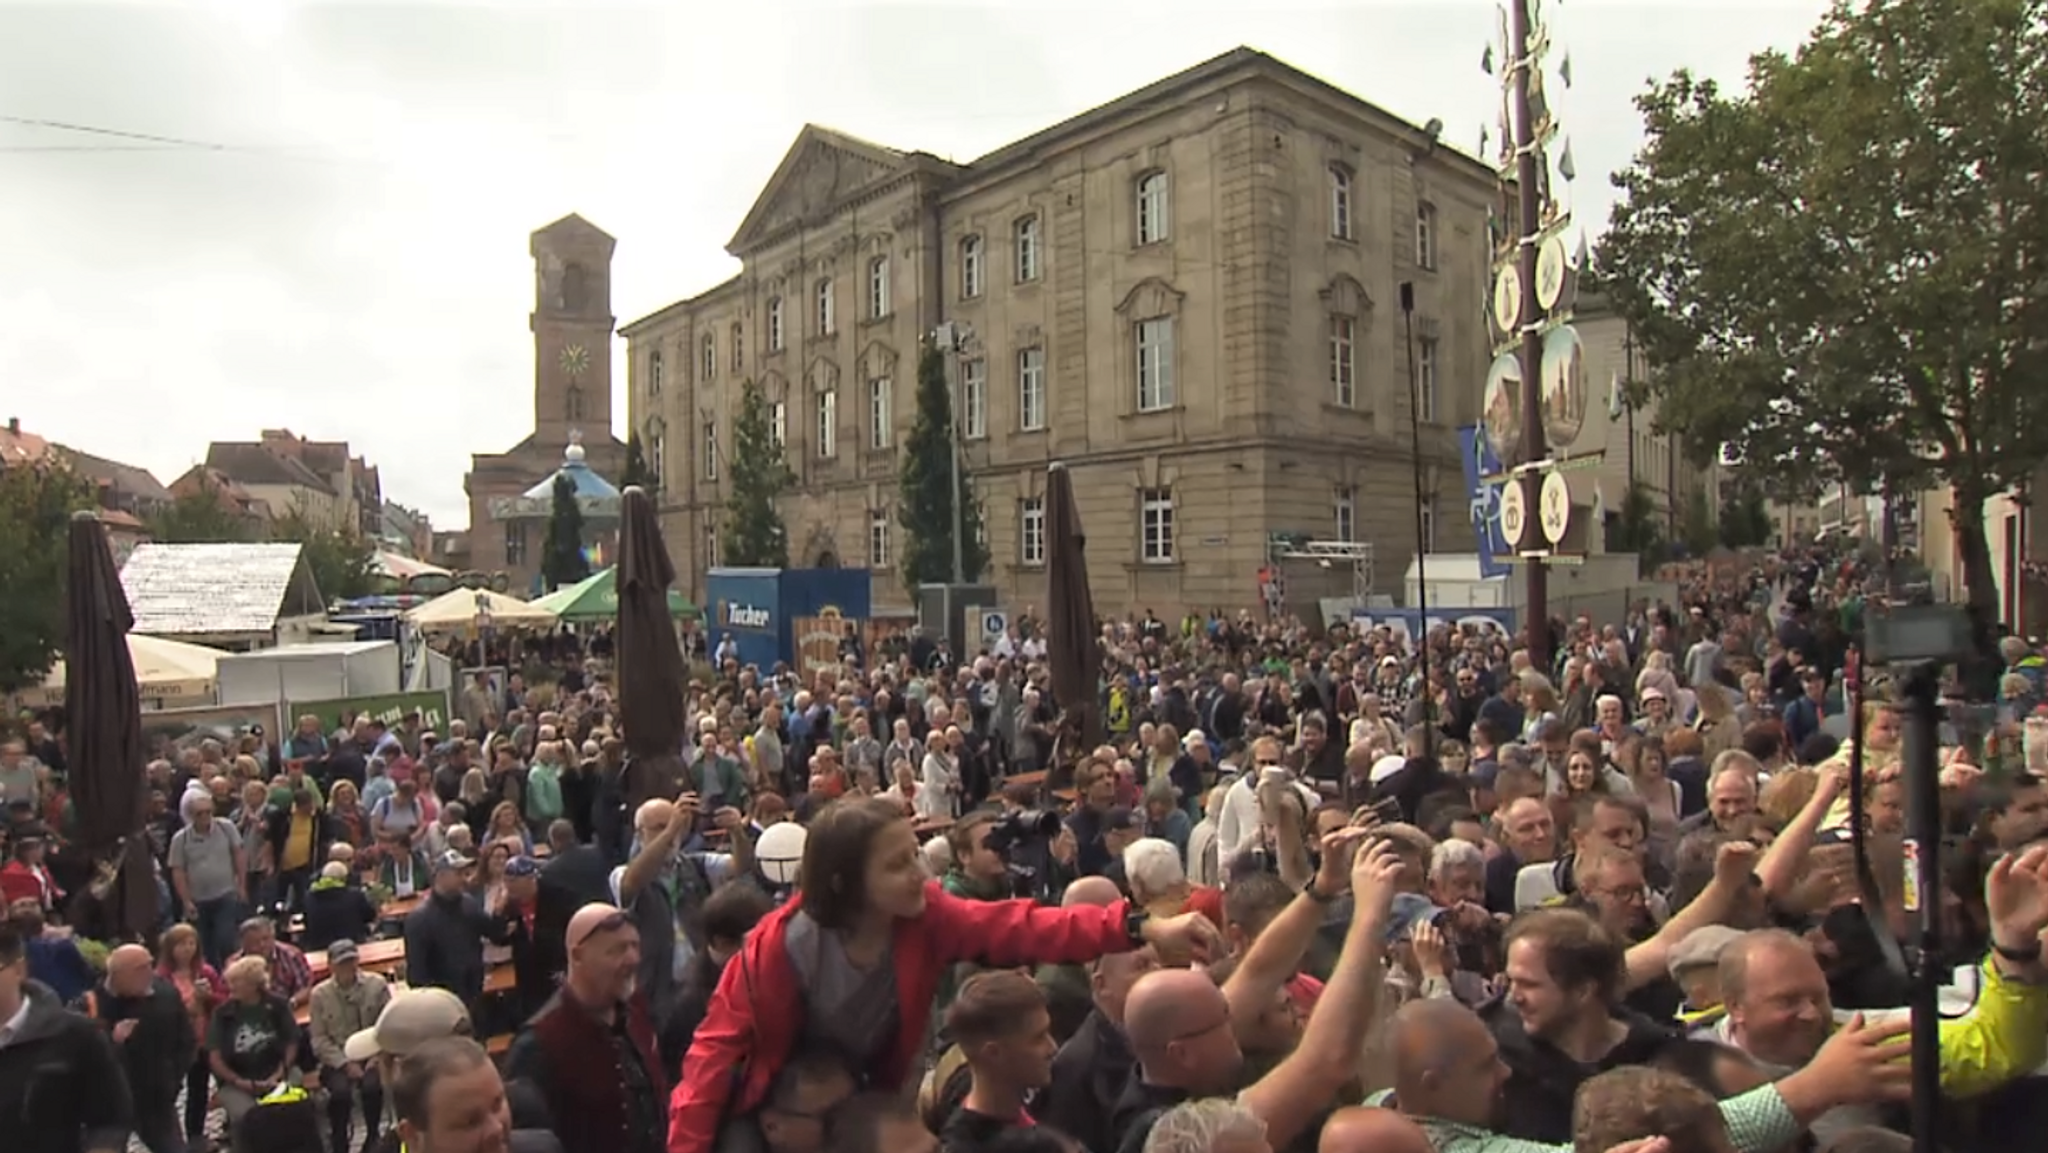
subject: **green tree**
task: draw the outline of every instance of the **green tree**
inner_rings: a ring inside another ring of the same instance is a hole
[[[202,469],[193,487],[156,511],[145,519],[145,527],[154,541],[168,544],[245,542],[256,535],[252,523],[235,513],[224,499],[220,486]]]
[[[769,402],[759,384],[749,381],[743,385],[739,411],[733,427],[731,451],[724,459],[729,485],[720,560],[730,566],[783,568],[789,564],[788,534],[779,509],[779,500],[796,479],[785,458],[785,446],[780,442]]]
[[[1649,141],[1616,182],[1624,194],[1602,246],[1603,282],[1656,365],[1661,423],[1684,430],[1697,460],[1726,443],[1772,488],[1791,497],[1837,480],[1863,491],[1954,486],[1955,537],[1972,603],[1989,612],[1996,597],[1980,509],[1987,499],[2028,479],[2048,455],[2048,210],[2048,132],[2048,0],[1874,0],[1835,6],[1799,53],[1756,56],[1745,94],[1732,97],[1683,72],[1638,98]]]
[[[550,590],[568,586],[588,578],[590,569],[583,542],[583,518],[573,482],[567,474],[557,473],[552,486],[552,505],[547,526],[541,567],[543,579]]]
[[[958,520],[953,519],[954,495],[952,484],[952,409],[944,355],[936,346],[928,343],[921,353],[917,375],[916,416],[904,448],[900,469],[899,519],[907,538],[902,553],[903,576],[908,586],[953,582],[953,552],[955,533],[961,543],[962,577],[967,583],[978,581],[990,558],[980,536],[981,511],[964,461],[959,469]]]
[[[651,495],[659,491],[659,478],[654,475],[645,457],[641,438],[637,432],[629,435],[624,469],[620,481],[620,488],[639,486]]]
[[[64,640],[63,590],[65,579],[69,516],[75,511],[95,507],[96,488],[60,461],[48,458],[38,462],[0,466],[0,539],[9,543],[0,548],[0,692],[10,692],[40,684],[61,652]]]
[[[310,516],[302,506],[270,521],[270,536],[273,541],[299,544],[321,595],[330,602],[365,596],[374,591],[375,546],[352,527],[335,529]]]
[[[1714,508],[1704,487],[1695,487],[1688,496],[1682,528],[1682,537],[1689,556],[1704,557],[1716,547],[1718,539],[1714,518]]]
[[[1747,483],[1732,488],[1722,503],[1718,527],[1721,542],[1728,547],[1738,549],[1770,545],[1773,532],[1766,499],[1760,489]]]

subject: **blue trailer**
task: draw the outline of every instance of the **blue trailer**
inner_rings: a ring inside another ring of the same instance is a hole
[[[838,664],[839,641],[850,625],[864,639],[871,608],[871,574],[866,568],[805,569],[744,568],[714,568],[708,573],[706,591],[709,648],[714,652],[728,636],[736,643],[741,664],[756,666],[765,673],[780,661],[807,673]]]

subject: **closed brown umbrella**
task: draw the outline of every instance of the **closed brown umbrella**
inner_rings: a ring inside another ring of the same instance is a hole
[[[626,804],[635,808],[647,799],[675,796],[682,779],[681,746],[685,721],[683,705],[687,675],[670,608],[669,590],[677,575],[665,546],[653,502],[642,488],[632,485],[623,492],[617,577],[616,655],[619,704],[627,762],[621,786]]]
[[[100,521],[92,512],[78,512],[71,519],[68,542],[65,640],[68,785],[77,824],[76,849],[90,856],[95,872],[81,916],[108,938],[137,939],[147,933],[155,922],[157,900],[143,828],[146,820],[146,788],[138,686],[127,637],[134,620]]]
[[[1062,713],[1060,740],[1076,742],[1061,760],[1070,760],[1077,750],[1093,749],[1104,737],[1100,703],[1101,654],[1085,555],[1085,539],[1074,498],[1070,474],[1063,463],[1055,462],[1049,466],[1045,497],[1048,582],[1046,640],[1054,698]]]

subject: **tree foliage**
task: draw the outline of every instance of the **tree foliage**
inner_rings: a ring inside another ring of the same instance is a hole
[[[1705,487],[1695,487],[1688,496],[1681,531],[1682,540],[1689,556],[1702,557],[1711,552],[1719,542],[1714,519],[1715,510]]]
[[[542,576],[549,590],[565,587],[586,579],[591,572],[583,541],[584,522],[574,483],[566,473],[556,473],[551,490],[552,503],[546,531],[542,560]]]
[[[620,488],[639,486],[651,495],[659,491],[659,480],[650,467],[645,455],[640,435],[636,432],[628,436],[626,459],[620,482]]]
[[[302,552],[322,596],[330,602],[370,595],[374,590],[375,546],[351,526],[338,529],[322,523],[302,508],[295,508],[270,523],[270,536],[273,541],[301,544]]]
[[[1979,510],[1984,500],[2027,479],[2048,457],[2048,183],[2048,0],[1872,0],[1835,6],[1798,54],[1755,57],[1746,93],[1732,97],[1683,72],[1639,98],[1649,142],[1616,181],[1624,194],[1602,247],[1602,281],[1658,368],[1659,424],[1685,431],[1696,460],[1727,443],[1766,484],[1793,499],[1839,480],[1861,491],[1955,486],[1957,542],[1973,600],[1988,608],[1995,594]]]
[[[952,407],[944,354],[934,345],[926,344],[918,365],[915,420],[903,449],[899,478],[899,521],[907,536],[901,556],[905,584],[952,583],[955,533],[961,543],[962,577],[968,583],[978,582],[990,558],[980,530],[981,514],[964,461],[959,469],[958,520],[954,519]]]
[[[197,475],[195,486],[145,518],[145,526],[154,542],[169,544],[246,542],[256,537],[255,525],[231,509],[220,488],[209,475],[202,471]]]
[[[729,481],[724,530],[721,541],[721,561],[737,567],[788,567],[789,538],[778,503],[795,481],[776,428],[770,403],[760,385],[748,380],[742,387],[740,408],[733,427],[732,449],[724,462]]]
[[[1723,545],[1735,549],[1766,546],[1772,543],[1773,526],[1766,499],[1761,489],[1750,483],[1742,483],[1732,488],[1722,503],[1718,525],[1719,537]]]
[[[0,550],[0,692],[10,692],[41,684],[61,652],[64,640],[63,594],[70,514],[96,505],[96,488],[61,462],[47,458],[38,462],[0,467],[0,541],[8,542]]]

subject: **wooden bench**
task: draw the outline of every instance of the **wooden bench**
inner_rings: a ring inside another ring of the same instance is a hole
[[[1077,802],[1077,790],[1071,788],[1052,790],[1051,796],[1063,803],[1070,806]]]

